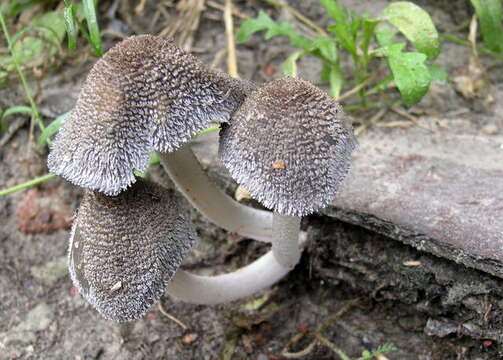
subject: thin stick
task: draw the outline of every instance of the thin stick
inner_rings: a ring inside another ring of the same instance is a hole
[[[322,344],[326,346],[335,353],[342,359],[340,360],[351,360],[345,353],[334,344],[319,333],[316,333],[315,335],[318,341]]]
[[[375,78],[372,77],[370,77],[352,89],[337,97],[335,100],[339,102],[344,100],[350,97],[355,94],[367,85]]]
[[[387,113],[388,109],[388,107],[386,107],[381,109],[367,122],[356,129],[355,130],[355,135],[358,136],[362,134],[367,128],[373,125],[377,122]]]
[[[213,1],[206,1],[206,4],[210,7],[214,8],[223,12],[225,11],[225,7]],[[249,19],[251,17],[233,8],[232,10],[232,14],[235,16],[240,18],[244,20]]]
[[[228,70],[228,74],[233,77],[238,78],[237,61],[236,56],[236,52],[234,38],[234,30],[232,14],[232,0],[226,0],[225,3],[224,17],[225,27],[227,39],[227,53],[228,55],[227,60]]]
[[[181,321],[172,315],[165,311],[161,303],[160,301],[158,304],[159,311],[164,315],[174,322],[180,326],[185,330],[189,329],[188,328],[188,326],[186,325]]]
[[[315,339],[305,348],[304,349],[297,352],[291,352],[283,351],[281,354],[282,357],[289,359],[299,359],[303,358],[311,353],[315,348],[318,343],[319,342]]]
[[[417,127],[421,128],[430,132],[434,132],[432,130],[425,127],[419,124],[418,118],[414,116],[409,113],[404,109],[397,105],[393,105],[390,109],[397,114],[408,120],[409,120],[414,123]]]

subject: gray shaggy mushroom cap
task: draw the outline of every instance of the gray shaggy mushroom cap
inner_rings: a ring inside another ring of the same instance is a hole
[[[116,195],[136,180],[132,170],[145,171],[150,154],[154,150],[164,152],[172,151],[191,138],[193,134],[206,128],[209,121],[222,122],[228,120],[230,114],[242,101],[253,85],[230,77],[223,73],[209,69],[194,57],[177,47],[172,41],[149,35],[142,35],[128,38],[109,50],[92,68],[79,95],[75,108],[56,136],[48,161],[50,171],[65,178],[76,185],[103,192],[108,195]]]
[[[272,81],[250,94],[232,116],[230,123],[222,129],[220,139],[219,157],[234,179],[251,193],[253,197],[269,208],[283,215],[300,216],[306,215],[326,206],[332,201],[339,186],[349,170],[351,153],[357,145],[351,125],[344,116],[342,109],[338,103],[318,88],[303,80],[291,78],[285,78]]]
[[[78,287],[84,298],[106,318],[120,322],[134,320],[144,315],[152,304],[164,294],[166,284],[176,272],[188,250],[196,241],[196,235],[187,217],[181,213],[178,205],[170,192],[153,183],[140,179],[128,190],[115,197],[109,197],[94,191],[86,191],[77,216],[74,222],[69,247],[69,271],[74,285]]]

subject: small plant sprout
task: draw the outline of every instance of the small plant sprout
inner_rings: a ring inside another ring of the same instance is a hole
[[[247,189],[255,199],[274,211],[273,228],[275,239],[272,245],[273,252],[279,263],[288,268],[293,268],[299,260],[300,252],[298,240],[300,217],[311,213],[327,205],[332,201],[339,186],[349,170],[351,153],[357,145],[351,126],[338,103],[323,92],[306,81],[293,78],[286,78],[272,81],[250,94],[233,115],[229,125],[221,131],[219,157],[236,181]]]
[[[182,51],[171,41],[148,35],[130,37],[107,52],[93,67],[81,91],[75,108],[60,128],[48,159],[48,165],[51,172],[62,176],[74,184],[110,195],[116,195],[135,181],[134,170],[142,172],[146,169],[152,151],[157,150],[162,163],[177,185],[198,210],[220,226],[243,235],[270,242],[272,218],[268,212],[245,207],[226,196],[209,181],[190,149],[174,151],[187,141],[197,132],[205,129],[210,121],[221,122],[227,121],[231,113],[243,100],[246,94],[255,88],[251,83],[235,79],[221,72],[208,69],[194,57]],[[184,173],[179,172],[178,165],[183,165]]]

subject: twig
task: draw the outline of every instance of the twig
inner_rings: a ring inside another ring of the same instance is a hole
[[[141,15],[143,12],[146,4],[146,0],[140,0],[139,4],[136,6],[134,10],[136,15]]]
[[[308,346],[302,350],[297,352],[291,352],[283,351],[281,354],[282,357],[289,359],[298,359],[303,358],[313,351],[318,343],[318,342],[315,338]]]
[[[225,11],[225,6],[223,6],[213,1],[206,1],[206,5],[215,9],[219,10],[223,12]],[[240,18],[244,20],[249,19],[251,17],[241,12],[233,7],[232,11],[232,15],[233,15]]]
[[[397,114],[408,120],[409,120],[414,123],[417,127],[421,128],[430,132],[434,132],[432,130],[425,127],[419,124],[419,120],[414,116],[409,113],[404,109],[397,105],[393,105],[390,109]]]
[[[204,9],[205,0],[184,0],[179,2],[177,6],[178,14],[175,21],[170,23],[166,28],[159,33],[159,36],[163,37],[165,36],[174,37],[175,33],[179,32],[177,42],[184,50],[189,51],[191,50],[194,39],[194,35],[198,28],[201,14]]]
[[[340,102],[350,97],[355,94],[367,85],[372,81],[373,81],[374,77],[370,77],[364,81],[350,90],[337,97],[335,100],[339,102]]]
[[[225,0],[225,4],[224,17],[225,27],[227,38],[227,58],[228,74],[233,77],[238,78],[237,64],[235,44],[234,39],[234,31],[232,13],[232,0]]]
[[[225,48],[217,51],[211,64],[211,68],[217,68],[222,62],[226,56],[227,54],[227,49]]]
[[[389,108],[385,107],[381,109],[366,123],[360,126],[354,131],[356,136],[360,136],[366,129],[373,125],[381,119],[387,112]]]
[[[335,353],[342,359],[340,360],[351,360],[345,353],[334,344],[322,335],[318,333],[315,334],[315,335],[318,341],[322,344],[326,346]]]
[[[172,315],[165,311],[160,301],[158,304],[159,310],[160,312],[171,320],[176,323],[180,326],[185,330],[189,329],[188,328],[188,326],[186,325],[181,321]]]
[[[319,34],[319,35],[324,36],[328,36],[328,35],[323,29],[319,27],[315,24],[309,19],[303,15],[297,10],[289,5],[275,0],[261,0],[273,6],[284,8],[287,10],[295,17],[300,21]]]
[[[350,360],[347,356],[331,342],[322,335],[323,331],[335,322],[350,309],[359,304],[360,299],[354,299],[349,301],[326,321],[321,324],[314,333],[315,339],[311,341],[307,347],[297,352],[288,352],[288,348],[298,342],[308,331],[301,332],[292,337],[282,351],[281,356],[291,359],[298,359],[307,356],[320,343],[328,347],[333,351],[340,356],[342,360]]]

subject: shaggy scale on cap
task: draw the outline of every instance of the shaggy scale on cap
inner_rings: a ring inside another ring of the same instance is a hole
[[[150,154],[153,150],[164,152],[173,151],[190,139],[193,134],[206,128],[209,121],[222,122],[228,120],[230,114],[242,101],[253,85],[233,78],[221,72],[211,70],[194,57],[177,47],[172,41],[149,35],[129,37],[108,51],[92,68],[81,91],[75,108],[63,125],[55,139],[53,148],[48,159],[48,165],[51,172],[62,176],[76,185],[103,192],[108,195],[116,195],[136,180],[132,170],[145,171]]]
[[[344,116],[340,105],[321,90],[303,80],[292,78],[285,78],[272,81],[250,94],[232,116],[230,123],[221,130],[219,157],[236,181],[247,189],[262,204],[282,215],[301,216],[306,215],[326,206],[332,201],[339,186],[349,169],[351,152],[355,149],[357,143],[350,124]]]
[[[144,315],[152,304],[162,296],[167,282],[176,272],[187,252],[196,240],[196,235],[187,217],[181,214],[177,203],[170,192],[156,184],[139,179],[132,187],[115,197],[109,197],[97,192],[87,190],[73,225],[69,248],[69,269],[72,280],[86,300],[106,318],[120,322],[134,320]]]

